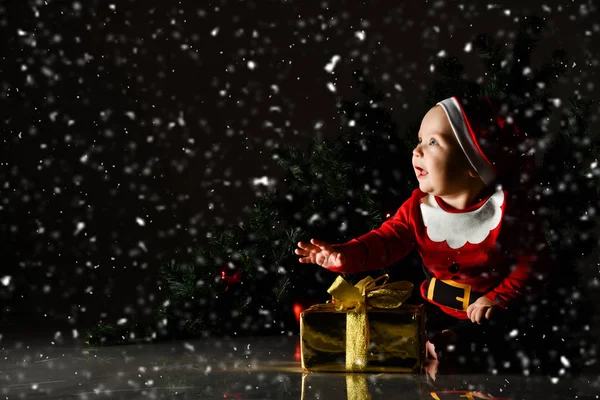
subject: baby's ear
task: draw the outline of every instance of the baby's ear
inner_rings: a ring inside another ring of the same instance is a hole
[[[472,178],[480,178],[480,176],[473,168],[469,168],[469,176]]]

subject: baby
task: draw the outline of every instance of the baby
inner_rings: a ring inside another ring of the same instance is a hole
[[[497,319],[505,326],[507,310],[511,310],[542,281],[549,267],[543,251],[544,238],[536,226],[524,218],[531,215],[503,183],[503,178],[518,175],[522,152],[518,147],[524,137],[515,125],[500,117],[492,103],[487,98],[465,99],[451,97],[436,104],[423,118],[418,135],[418,143],[412,153],[412,163],[419,185],[410,198],[382,226],[346,243],[333,245],[313,238],[309,243],[299,242],[295,251],[301,263],[314,263],[334,272],[353,273],[385,267],[397,261],[415,249],[422,258],[426,279],[420,286],[420,292],[426,304],[429,341],[426,346],[430,356],[437,359],[436,345],[461,339],[461,331],[468,341],[484,333],[471,328]]]

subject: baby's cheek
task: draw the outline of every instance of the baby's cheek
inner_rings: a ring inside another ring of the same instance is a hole
[[[467,172],[468,174],[468,170],[464,165],[460,165],[457,163],[452,164],[454,165],[450,165],[448,171],[451,176],[456,178],[461,177],[463,177]]]

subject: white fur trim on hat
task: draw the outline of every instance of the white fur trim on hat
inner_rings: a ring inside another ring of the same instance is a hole
[[[447,116],[453,131],[457,139],[459,144],[471,165],[480,176],[484,183],[488,185],[495,179],[496,173],[493,167],[488,162],[485,157],[481,152],[473,134],[469,131],[462,108],[455,97],[451,97],[437,103],[442,106]]]

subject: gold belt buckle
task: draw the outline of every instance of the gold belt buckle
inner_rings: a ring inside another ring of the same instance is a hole
[[[471,285],[459,283],[451,280],[439,280],[442,282],[451,286],[463,289],[463,297],[456,297],[456,300],[462,303],[462,311],[466,311],[469,305],[470,299],[471,289]],[[428,289],[427,296],[428,300],[433,300],[434,289],[437,278],[431,278]]]

